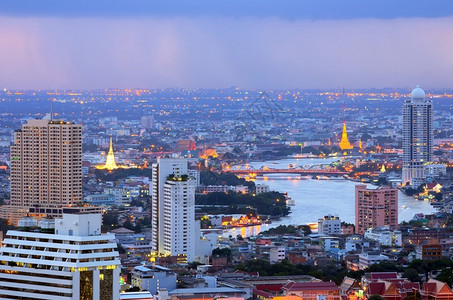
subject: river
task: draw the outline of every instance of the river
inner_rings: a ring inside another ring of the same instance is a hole
[[[317,222],[318,219],[328,214],[338,216],[343,221],[354,224],[355,218],[355,186],[357,182],[341,179],[319,180],[308,179],[302,180],[293,180],[289,179],[285,176],[275,174],[256,179],[254,183],[261,183],[269,185],[271,190],[282,192],[287,192],[290,197],[295,201],[295,205],[291,207],[291,211],[290,215],[268,224],[263,225],[229,229],[224,231],[224,237],[231,235],[234,237],[240,234],[244,237],[256,235],[260,232],[279,225],[297,225]],[[412,197],[405,195],[399,191],[399,222],[411,220],[416,213],[423,213],[428,214],[436,211],[428,202],[416,200]],[[291,164],[294,166],[307,166],[322,164],[328,164],[339,159],[337,158],[329,158],[325,159],[313,158],[303,158],[299,159],[285,159],[276,161],[260,162],[253,162],[248,165],[258,169],[262,166],[274,168],[287,168]]]

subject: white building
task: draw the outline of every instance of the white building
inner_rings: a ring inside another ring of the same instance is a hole
[[[164,224],[163,233],[163,254],[168,255],[175,255],[186,254],[189,262],[193,261],[195,257],[195,243],[196,239],[195,220],[195,187],[191,181],[183,181],[180,176],[173,179],[168,179],[164,185],[164,211],[163,220]]]
[[[61,299],[84,299],[107,300],[119,299],[119,271],[120,261],[116,249],[115,237],[111,234],[101,234],[101,214],[63,214],[63,218],[52,221],[48,219],[41,220],[38,230],[37,221],[29,217],[20,220],[19,227],[23,230],[11,230],[7,232],[4,242],[4,246],[0,249],[0,299],[42,299],[46,300]]]
[[[374,240],[380,243],[380,245],[392,247],[401,247],[402,245],[402,235],[401,231],[395,230],[390,230],[388,226],[384,226],[382,227],[374,228],[370,228],[364,233],[364,237],[369,239]]]
[[[240,185],[236,186],[232,185],[200,185],[197,190],[198,192],[205,193],[210,193],[217,192],[226,193],[230,191],[238,193],[248,193],[248,186]]]
[[[403,147],[403,162],[402,179],[404,185],[411,185],[415,187],[419,184],[423,183],[425,176],[425,169],[424,165],[433,161],[433,146],[434,142],[433,125],[433,109],[431,100],[425,100],[425,92],[418,86],[412,91],[410,100],[406,100],[403,106],[403,137],[402,141]]]
[[[94,195],[89,195],[84,198],[84,202],[88,203],[90,205],[107,205],[105,206],[116,205],[115,196],[111,194],[92,194]]]
[[[335,234],[340,235],[341,233],[341,221],[338,216],[328,215],[322,218],[318,219],[318,233],[323,234],[330,235]]]
[[[161,158],[153,165],[152,186],[152,237],[153,251],[159,254],[173,255],[186,254],[188,261],[192,261],[195,257],[195,241],[198,241],[200,237],[196,235],[195,224],[195,190],[194,181],[188,177],[188,159]]]
[[[373,264],[377,264],[383,261],[385,261],[389,260],[389,257],[381,254],[379,253],[374,254],[372,253],[363,253],[359,255],[359,269],[362,270],[367,268]]]
[[[286,255],[286,251],[285,247],[280,247],[280,246],[278,247],[274,247],[270,248],[269,255],[270,264],[271,263],[275,263],[280,262],[285,259]]]
[[[188,175],[193,178],[195,186],[197,187],[200,186],[200,171],[196,169],[189,169],[188,171]]]
[[[256,191],[256,195],[263,193],[266,193],[270,191],[270,186],[265,184],[257,184],[255,185]]]
[[[170,269],[156,265],[141,265],[134,268],[131,273],[131,282],[132,286],[139,287],[141,291],[148,291],[155,295],[159,289],[165,289],[169,291],[176,289],[177,285],[177,274],[171,271]]]
[[[345,248],[346,252],[350,252],[357,251],[359,247],[357,246],[360,245],[362,241],[362,237],[357,235],[355,235],[347,238],[345,244]]]
[[[446,175],[447,170],[445,164],[434,164],[430,163],[425,165],[425,176],[430,177],[437,177],[441,176]]]
[[[333,249],[339,249],[340,247],[340,242],[338,238],[332,237],[326,237],[328,238],[324,238],[320,239],[323,241],[324,246],[324,250],[327,252]]]

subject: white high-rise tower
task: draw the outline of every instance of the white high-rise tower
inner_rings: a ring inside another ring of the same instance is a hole
[[[432,161],[433,155],[433,109],[431,100],[425,99],[425,92],[418,86],[411,92],[411,99],[405,101],[403,108],[403,138],[402,142],[403,148],[403,160],[402,179],[404,185],[411,185],[416,187],[423,182],[425,176],[424,172],[425,164]]]
[[[194,180],[190,179],[188,175],[188,163],[187,159],[179,159],[161,158],[153,165],[152,186],[152,245],[153,251],[162,254],[175,256],[183,254],[187,255],[187,261],[193,261],[194,257],[196,234],[195,225],[195,189]]]

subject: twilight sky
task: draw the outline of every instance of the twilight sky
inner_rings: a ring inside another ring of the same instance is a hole
[[[194,87],[211,88],[237,86],[248,88],[339,88],[398,87],[409,88],[419,84],[424,88],[453,87],[453,0],[424,1],[416,0],[181,0],[1,0],[0,5],[0,88],[136,88]]]

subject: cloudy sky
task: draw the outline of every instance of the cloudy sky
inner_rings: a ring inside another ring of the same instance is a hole
[[[426,88],[453,87],[453,0],[447,0],[248,0],[1,0],[0,5],[0,88],[40,89],[59,88],[159,88],[174,87],[213,88],[235,86],[247,88],[345,88],[394,87],[410,88],[418,84]]]

